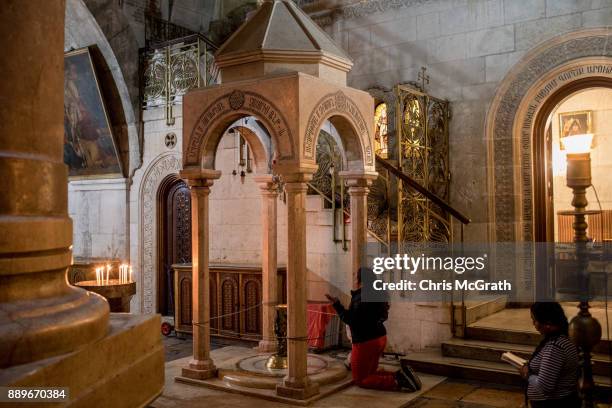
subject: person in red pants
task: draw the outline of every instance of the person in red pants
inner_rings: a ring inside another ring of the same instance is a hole
[[[358,275],[358,288],[351,292],[351,301],[347,310],[337,298],[326,294],[327,299],[331,302],[340,319],[350,327],[352,339],[351,366],[354,383],[360,387],[388,391],[414,391],[420,389],[421,383],[408,366],[403,366],[398,372],[391,372],[378,369],[379,360],[386,346],[386,329],[383,323],[388,319],[389,302],[361,302],[361,286],[362,276],[372,276],[373,272],[366,268],[360,268]]]

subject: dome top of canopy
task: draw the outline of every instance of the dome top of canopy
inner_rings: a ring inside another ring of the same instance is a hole
[[[264,2],[256,12],[220,47],[215,56],[215,61],[220,69],[223,82],[252,78],[278,72],[300,71],[334,81],[346,76],[352,65],[351,59],[324,31],[290,0],[275,0]]]

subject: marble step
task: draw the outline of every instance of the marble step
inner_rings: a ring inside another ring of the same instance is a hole
[[[494,362],[500,362],[500,358],[502,353],[509,351],[524,358],[529,358],[534,350],[535,346],[507,343],[455,338],[442,343],[442,356]],[[595,353],[592,357],[593,365],[593,371],[595,375],[612,376],[612,358],[604,354]]]
[[[541,341],[541,335],[534,331],[505,329],[497,327],[488,327],[479,325],[478,323],[470,325],[466,329],[466,339],[508,343],[523,345],[535,346]],[[591,350],[595,353],[608,354],[611,347],[610,340],[604,338]]]
[[[482,295],[476,300],[468,299],[464,301],[466,326],[476,322],[480,319],[498,312],[504,309],[507,303],[507,296],[493,295]],[[455,318],[456,324],[461,324],[464,316],[461,307],[460,299],[456,301]]]
[[[523,385],[523,381],[514,367],[504,362],[495,362],[455,357],[444,356],[439,348],[425,351],[412,353],[401,359],[408,363],[412,368],[418,372],[463,379],[481,381],[489,383],[511,385],[519,386]],[[612,392],[612,379],[608,376],[602,376],[596,375],[594,378],[597,389],[604,392]]]

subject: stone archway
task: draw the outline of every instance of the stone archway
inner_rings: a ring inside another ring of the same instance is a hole
[[[257,92],[236,89],[230,92],[225,92],[210,103],[201,111],[190,130],[190,134],[184,138],[184,146],[183,146],[185,166],[198,166],[201,161],[202,168],[214,168],[214,158],[217,146],[225,130],[240,117],[252,116],[262,121],[272,139],[272,144],[275,148],[275,155],[278,160],[294,160],[296,155],[293,138],[288,122],[281,110],[267,97]],[[263,162],[267,160],[264,147],[253,140],[251,144],[256,161]],[[185,115],[185,122],[189,121],[191,112],[187,111]]]
[[[612,77],[612,47],[607,46],[612,39],[612,31],[605,29],[591,29],[567,34],[546,42],[529,52],[504,79],[488,112],[486,126],[489,204],[490,222],[489,237],[491,241],[524,241],[529,242],[534,240],[534,224],[533,137],[536,117],[542,108],[555,92],[568,84],[591,77]]]
[[[315,150],[318,136],[325,121],[329,120],[334,126],[340,136],[347,159],[349,167],[355,170],[360,167],[374,166],[371,128],[374,124],[366,122],[364,116],[353,100],[349,98],[341,91],[324,95],[313,108],[308,120],[303,145],[304,158],[312,160],[316,157]]]
[[[139,223],[140,227],[139,236],[140,256],[138,266],[135,272],[139,280],[137,287],[141,288],[135,296],[142,312],[148,314],[156,312],[156,302],[157,290],[155,277],[157,269],[157,213],[157,193],[160,185],[165,178],[172,174],[178,174],[181,168],[181,158],[177,153],[169,152],[158,157],[148,168],[142,179],[139,194],[140,207],[139,212]]]

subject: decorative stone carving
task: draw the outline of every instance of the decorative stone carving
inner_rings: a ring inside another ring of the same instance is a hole
[[[292,141],[287,121],[282,113],[273,103],[263,96],[254,92],[234,90],[230,93],[225,94],[215,100],[208,107],[200,116],[189,138],[189,142],[186,153],[186,165],[198,165],[202,147],[205,137],[210,135],[209,129],[214,129],[218,124],[217,122],[227,116],[231,111],[238,111],[246,116],[254,116],[263,121],[269,131],[273,133],[279,146],[287,146],[289,151],[281,151],[280,159],[292,159],[294,155],[294,150],[291,143],[278,143],[281,139]]]
[[[342,18],[347,19],[366,16],[378,12],[384,12],[397,9],[410,7],[424,4],[430,0],[372,0],[368,1],[363,1],[341,8]]]
[[[533,101],[537,103],[533,108],[530,106],[527,113],[528,120],[518,126],[515,122],[527,95],[545,77],[561,67],[574,61],[591,57],[612,57],[612,49],[606,46],[612,37],[604,30],[586,30],[549,41],[528,54],[507,77],[500,88],[500,93],[493,103],[489,116],[488,137],[491,141],[493,163],[489,162],[490,171],[494,171],[491,195],[493,202],[492,208],[495,216],[495,236],[497,241],[533,240],[533,222],[532,151],[532,121],[535,117],[536,110],[557,88],[574,79],[572,70],[558,75],[558,77],[541,86]],[[585,66],[583,75],[598,75],[597,69]],[[517,230],[516,222],[522,222]],[[520,202],[520,208],[515,206]],[[515,236],[520,231],[521,236]],[[515,170],[518,165],[520,170]]]
[[[139,288],[142,313],[155,313],[156,291],[155,273],[157,269],[156,260],[156,214],[157,210],[156,201],[157,193],[160,184],[165,177],[171,174],[177,174],[182,167],[180,155],[174,153],[165,153],[152,162],[144,175],[139,196],[141,204],[140,213],[141,236],[140,262],[141,270],[137,271],[140,279]]]
[[[241,108],[244,104],[245,96],[244,98],[244,93],[238,90],[234,90],[230,95],[229,98],[229,102],[232,109],[237,110]]]
[[[176,144],[177,140],[176,134],[173,132],[169,132],[171,133],[166,134],[165,139],[165,145],[170,149],[174,148]]]
[[[362,141],[367,141],[367,145],[363,147],[365,155],[365,164],[370,166],[374,164],[373,149],[369,135],[370,124],[367,123],[356,104],[341,91],[337,91],[326,95],[319,100],[313,109],[307,122],[303,148],[305,158],[310,159],[314,159],[314,143],[325,120],[335,115],[340,115],[349,119],[352,123],[355,130],[360,134],[358,138]]]

